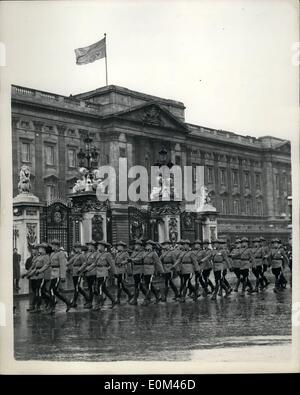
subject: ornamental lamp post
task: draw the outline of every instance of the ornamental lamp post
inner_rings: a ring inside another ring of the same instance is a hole
[[[82,147],[77,154],[78,161],[80,169],[81,174],[83,174],[87,183],[88,179],[92,182],[94,177],[93,172],[97,167],[98,166],[98,162],[99,154],[95,147],[92,147],[93,139],[89,136],[88,136],[83,139],[83,141],[85,145],[85,151]]]

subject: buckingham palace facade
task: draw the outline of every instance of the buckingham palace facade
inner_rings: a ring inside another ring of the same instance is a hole
[[[231,240],[237,235],[246,235],[252,237],[262,234],[269,239],[275,235],[286,241],[289,234],[290,213],[289,200],[291,193],[291,149],[289,141],[269,136],[259,137],[244,136],[223,130],[218,130],[187,123],[185,119],[185,105],[181,102],[160,98],[113,85],[106,86],[92,91],[67,97],[53,93],[12,85],[12,139],[13,181],[14,197],[18,194],[19,169],[24,165],[30,167],[32,187],[31,191],[45,207],[55,201],[67,201],[79,176],[78,151],[84,149],[84,136],[91,136],[93,147],[98,151],[98,165],[111,165],[117,169],[119,158],[127,158],[128,166],[142,165],[149,169],[157,160],[158,153],[164,146],[172,163],[182,166],[204,165],[205,182],[212,202],[218,212],[218,234],[226,237]],[[135,227],[131,223],[130,202],[111,207],[111,215],[107,229],[111,242],[122,239],[128,242]],[[188,227],[192,226],[189,220],[185,220],[180,229],[186,237],[193,238],[196,234],[189,232]],[[142,217],[135,216],[135,224],[139,228]]]

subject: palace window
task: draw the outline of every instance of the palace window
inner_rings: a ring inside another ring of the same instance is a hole
[[[256,189],[260,190],[261,188],[261,175],[260,173],[256,173],[255,175],[255,179]]]
[[[233,213],[235,214],[239,214],[239,201],[237,200],[233,200]]]
[[[178,165],[178,167],[181,163],[181,157],[178,155],[176,155],[175,158],[175,165]]]
[[[220,168],[220,181],[221,185],[225,185],[226,183],[226,169],[224,168]]]
[[[292,191],[291,186],[291,177],[290,173],[287,177],[287,191],[288,195],[291,195]]]
[[[250,185],[250,175],[249,171],[245,171],[244,174],[244,181],[245,187],[249,187]]]
[[[209,166],[208,168],[207,166],[207,182],[209,183],[213,183],[213,168]]]
[[[237,169],[233,169],[232,172],[232,182],[233,186],[238,186],[239,182],[238,181],[238,171]]]
[[[26,142],[22,142],[21,145],[21,161],[24,162],[30,162],[30,143]]]
[[[251,202],[250,200],[246,200],[245,205],[245,211],[246,215],[251,215]]]
[[[47,145],[45,148],[46,165],[50,165],[50,166],[55,164],[55,147],[52,145]]]
[[[125,158],[126,156],[126,148],[122,147],[120,147],[119,150],[119,155],[121,158]]]
[[[221,202],[221,213],[223,214],[227,214],[227,203],[226,199],[222,199]]]
[[[53,200],[56,196],[56,186],[52,184],[48,185],[46,185],[46,199],[48,202]]]
[[[282,176],[282,190],[285,192],[287,192],[287,179],[286,174],[283,178]]]
[[[69,149],[68,152],[68,166],[74,168],[72,167],[76,167],[76,150],[74,149]]]
[[[260,216],[264,215],[263,214],[263,207],[262,200],[257,200],[256,203],[256,214]]]
[[[275,180],[276,190],[279,190],[279,174],[276,174],[275,176]]]

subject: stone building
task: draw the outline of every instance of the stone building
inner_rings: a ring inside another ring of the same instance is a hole
[[[157,160],[159,152],[163,146],[167,149],[169,158],[175,165],[205,165],[205,182],[213,204],[218,210],[218,234],[232,240],[237,235],[253,236],[262,234],[269,238],[275,235],[287,240],[288,236],[289,211],[287,198],[291,195],[291,153],[289,141],[268,136],[257,138],[185,123],[185,107],[183,103],[152,96],[117,86],[110,85],[92,91],[68,97],[19,86],[12,86],[12,148],[14,197],[18,192],[18,174],[22,165],[28,165],[31,171],[32,192],[38,197],[45,207],[54,201],[66,201],[79,175],[77,154],[80,148],[84,148],[83,138],[88,135],[93,139],[93,144],[99,153],[99,165],[110,164],[117,169],[119,157],[127,157],[129,167],[139,164],[149,169]],[[152,227],[144,210],[146,202],[136,204],[115,202],[109,209],[109,216],[105,217],[107,238],[113,242],[120,238],[126,241],[138,235],[157,237],[157,232],[148,230]],[[187,212],[182,214],[179,237],[200,237],[195,218],[190,218]],[[74,239],[80,238],[78,229]]]

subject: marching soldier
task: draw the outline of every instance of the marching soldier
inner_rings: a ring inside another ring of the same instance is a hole
[[[44,291],[44,282],[45,284],[44,272],[40,270],[44,267],[49,267],[49,257],[46,253],[46,249],[47,245],[46,243],[42,243],[37,246],[38,250],[38,254],[33,261],[31,267],[27,273],[26,272],[26,277],[32,281],[33,296],[32,309],[28,311],[35,313],[39,313],[41,305],[43,298],[47,306],[49,303],[49,297]]]
[[[174,266],[173,264],[172,270],[174,270],[178,267],[180,268],[181,278],[181,284],[180,288],[181,302],[185,302],[186,294],[188,287],[192,294],[195,294],[195,287],[191,283],[192,278],[195,272],[199,271],[199,267],[196,256],[192,250],[190,250],[190,244],[191,244],[189,240],[182,240],[182,251]]]
[[[156,272],[164,273],[164,269],[160,260],[154,248],[155,244],[152,240],[147,240],[145,248],[146,250],[143,257],[144,269],[143,275],[144,283],[146,289],[146,293],[143,305],[148,305],[150,301],[150,293],[152,292],[156,299],[156,303],[159,303],[160,299],[161,299],[159,290],[154,287],[153,282],[153,277]]]
[[[104,294],[111,300],[112,304],[111,309],[117,304],[115,300],[109,291],[106,284],[106,283],[110,269],[114,275],[116,273],[114,261],[112,256],[110,252],[106,251],[106,248],[110,248],[110,244],[103,240],[98,242],[98,253],[94,261],[85,269],[87,273],[96,269],[96,286],[94,286],[94,293],[96,297],[97,302],[93,309],[94,310],[100,310],[104,303],[104,299],[103,294]]]
[[[202,273],[203,279],[205,283],[205,289],[207,294],[211,293],[213,292],[215,287],[214,286],[212,282],[209,278],[212,269],[212,265],[210,259],[209,259],[205,261],[201,261]],[[209,240],[203,240],[203,250],[205,253],[202,259],[211,256],[211,250],[209,247],[210,243]],[[211,291],[208,290],[208,285],[211,289]]]
[[[290,279],[290,285],[292,288],[292,236],[290,236],[288,240],[288,243],[286,247],[286,254],[288,258],[289,264],[290,274],[291,272]]]
[[[65,282],[66,272],[66,256],[64,252],[60,250],[60,244],[59,240],[55,239],[50,243],[53,251],[50,256],[49,264],[45,265],[41,269],[37,270],[37,274],[47,271],[50,266],[51,270],[51,278],[49,288],[50,300],[50,304],[51,308],[49,313],[54,315],[55,311],[55,306],[56,304],[55,297],[57,297],[66,304],[67,307],[66,312],[71,308],[71,304],[69,300],[62,295],[59,290],[59,286],[61,281]]]
[[[212,300],[216,300],[218,293],[219,289],[222,288],[225,290],[226,296],[231,295],[228,289],[222,280],[222,272],[224,268],[224,263],[230,267],[230,263],[226,251],[222,247],[223,242],[217,239],[212,242],[213,250],[204,258],[202,260],[203,264],[209,260],[211,260],[212,264],[212,268],[214,273],[215,283],[215,288],[213,293]]]
[[[88,290],[88,294],[87,301],[84,306],[84,308],[89,309],[93,308],[92,307],[93,300],[94,296],[94,289],[96,286],[96,267],[95,263],[97,255],[97,250],[96,252],[97,243],[93,240],[85,244],[88,246],[88,251],[86,254],[86,259],[82,266],[79,268],[78,273],[80,276],[84,274],[85,277],[87,282]],[[87,267],[89,267],[94,264],[93,269],[86,272]]]
[[[232,263],[232,269],[237,279],[237,280],[236,284],[234,288],[234,292],[238,292],[238,289],[241,282],[241,278],[240,267],[241,266],[240,259],[241,240],[239,238],[235,240],[235,245],[234,247],[230,253],[231,261],[232,259],[231,265]]]
[[[231,264],[231,258],[228,256],[229,252],[227,247],[226,246],[226,240],[222,239],[220,241],[220,249],[224,250],[226,253],[228,259],[226,260],[224,260],[223,266],[222,277],[222,281],[225,286],[226,287],[227,287],[229,293],[233,292],[232,291],[232,289],[229,283],[226,278],[227,272],[227,271],[231,269],[232,265]],[[222,295],[222,287],[220,287],[219,294],[221,297]]]
[[[79,243],[75,243],[73,247],[74,251],[73,256],[69,260],[67,264],[68,268],[71,272],[73,280],[74,290],[73,298],[71,302],[71,307],[76,308],[77,306],[77,300],[80,293],[84,298],[87,303],[88,297],[84,291],[81,286],[82,278],[79,273],[79,269],[85,264],[86,260],[86,255],[83,251],[87,251],[87,247],[83,246]]]
[[[143,263],[144,252],[142,248],[142,241],[140,240],[136,240],[134,244],[134,250],[132,254],[128,260],[129,263],[131,263],[134,282],[134,300],[129,303],[137,306],[138,302],[139,290],[142,290],[143,294],[146,295],[146,290],[143,285],[142,282],[142,278],[144,271],[144,261]]]
[[[116,272],[115,276],[117,280],[118,293],[117,294],[117,304],[120,304],[121,294],[122,294],[122,290],[127,294],[128,298],[128,302],[130,302],[133,298],[133,296],[125,285],[125,282],[126,274],[128,270],[128,261],[129,255],[127,251],[125,250],[127,246],[123,241],[119,241],[116,246],[117,246],[117,251],[115,255],[115,260]]]
[[[203,295],[206,296],[208,292],[206,286],[206,284],[203,278],[202,272],[203,266],[201,261],[206,255],[206,251],[201,249],[202,242],[198,239],[193,242],[194,250],[193,250],[197,259],[199,267],[199,271],[195,271],[195,286],[196,292],[195,290],[194,300],[196,301],[199,295],[198,293],[200,285],[202,286],[203,291]]]
[[[249,269],[253,266],[255,265],[255,260],[253,255],[252,250],[248,245],[249,241],[248,238],[244,237],[241,240],[241,245],[240,252],[238,255],[240,258],[240,263],[241,265],[240,270],[242,281],[242,295],[244,295],[247,286],[249,287],[248,292],[251,293],[254,291],[251,283],[249,279]]]
[[[256,292],[258,292],[259,288],[259,286],[262,291],[264,287],[263,270],[263,265],[264,251],[262,245],[261,247],[261,242],[260,238],[254,238],[253,241],[253,246],[252,250],[255,262],[255,263],[252,268],[252,271],[256,278],[256,284],[254,290]]]
[[[29,258],[27,258],[25,265],[26,273],[22,275],[22,278],[28,277],[27,276],[32,268],[33,268],[35,263],[34,263],[38,255],[38,246],[36,245],[32,245],[31,248],[31,254]],[[28,278],[29,282],[29,291],[30,301],[29,308],[26,310],[29,312],[35,311],[35,306],[33,306],[33,304],[35,300],[35,295],[33,289],[35,280],[31,278]]]
[[[280,240],[276,238],[271,241],[271,247],[269,255],[269,260],[271,264],[271,266],[272,272],[275,277],[275,283],[274,292],[278,293],[277,292],[283,289],[284,285],[286,281],[283,275],[283,268],[285,264],[288,264],[288,259],[283,249],[280,244]]]
[[[263,273],[262,275],[264,287],[267,287],[269,284],[269,282],[265,275],[266,271],[267,272],[269,265],[268,261],[268,257],[270,252],[269,246],[267,244],[266,240],[262,235],[260,238],[261,245],[263,252]]]
[[[174,252],[170,248],[171,244],[171,240],[166,240],[161,243],[162,245],[163,251],[161,256],[160,259],[163,265],[164,271],[165,286],[163,302],[167,302],[167,298],[169,289],[169,287],[171,287],[175,295],[174,300],[177,300],[179,296],[179,293],[173,281],[173,272],[171,268],[175,264],[176,260],[176,256]]]

